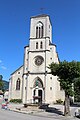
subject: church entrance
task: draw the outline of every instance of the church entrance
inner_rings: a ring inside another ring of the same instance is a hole
[[[34,96],[33,97],[34,104],[35,103],[41,104],[42,102],[42,90],[38,89],[35,89],[33,92]]]
[[[43,100],[43,84],[40,78],[37,77],[34,83],[33,90],[33,102],[36,103],[41,104]]]
[[[38,99],[38,103],[42,103],[42,90],[38,90],[38,96],[41,98]]]

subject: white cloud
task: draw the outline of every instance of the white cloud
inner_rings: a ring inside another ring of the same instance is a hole
[[[4,66],[4,65],[2,60],[0,58],[0,68],[4,70],[8,69]]]
[[[8,69],[4,66],[2,66],[0,67],[4,70]]]
[[[0,63],[2,63],[2,60],[0,60]]]

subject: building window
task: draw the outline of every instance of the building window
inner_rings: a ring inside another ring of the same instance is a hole
[[[41,27],[39,27],[39,39],[41,36]]]
[[[17,73],[20,74],[20,72]]]
[[[41,50],[43,48],[43,44],[41,40],[40,46]]]
[[[43,88],[43,84],[40,78],[37,77],[35,80],[33,87],[34,87],[34,88],[38,86],[39,88]]]
[[[52,77],[49,78],[52,79]]]
[[[38,38],[38,25],[36,28],[36,38]]]
[[[50,87],[50,90],[52,90],[52,87]]]
[[[36,90],[34,90],[34,97],[36,93]]]
[[[18,77],[18,80],[16,82],[16,90],[20,90],[20,79]]]
[[[43,27],[42,25],[41,30],[42,34],[41,34],[43,38]]]
[[[38,42],[36,42],[36,49],[38,49]]]
[[[36,27],[36,38],[42,38],[43,36],[43,24],[40,22],[39,21]]]

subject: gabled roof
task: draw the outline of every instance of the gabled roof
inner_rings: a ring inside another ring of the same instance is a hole
[[[23,67],[23,65],[21,66],[12,73],[10,74],[12,75],[16,72],[22,67]]]

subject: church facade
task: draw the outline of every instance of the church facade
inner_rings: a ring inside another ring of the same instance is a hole
[[[23,103],[23,104],[30,103],[42,103],[40,102],[47,103],[53,103],[57,100],[59,99],[64,100],[64,91],[60,89],[60,84],[57,76],[53,76],[51,73],[49,68],[48,67],[52,62],[57,63],[59,64],[59,60],[58,55],[56,51],[56,45],[54,44],[52,44],[52,26],[50,18],[48,15],[40,15],[32,17],[31,16],[30,27],[30,33],[29,46],[25,46],[24,49],[24,62],[22,66],[11,74],[9,85],[9,100],[14,99],[22,99]]]

